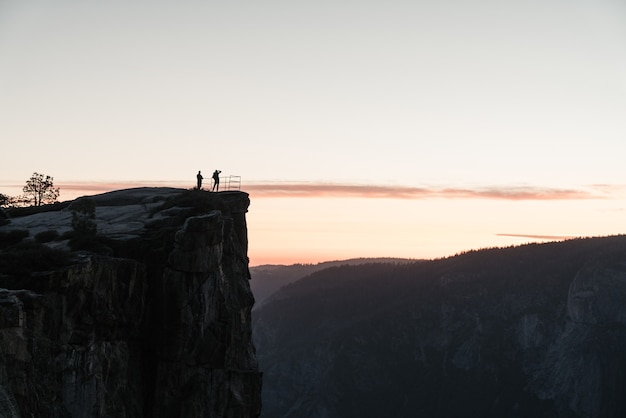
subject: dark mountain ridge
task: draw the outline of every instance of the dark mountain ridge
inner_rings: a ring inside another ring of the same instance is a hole
[[[405,264],[370,264],[334,267],[319,271],[283,288],[254,313],[253,329],[260,366],[264,373],[263,417],[413,417],[417,416],[440,417],[617,417],[626,415],[626,293],[626,235],[467,252],[443,259]]]
[[[312,264],[277,265],[269,264],[250,267],[251,276],[255,279],[251,283],[251,289],[255,297],[255,309],[261,306],[265,300],[282,287],[307,276],[317,271],[332,267],[346,265],[354,265],[374,263],[403,263],[413,261],[409,259],[381,257],[382,258],[358,258],[323,262]]]

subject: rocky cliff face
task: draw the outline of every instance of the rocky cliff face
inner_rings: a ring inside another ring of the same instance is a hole
[[[248,283],[247,234],[245,215],[249,202],[246,193],[232,192],[210,195],[197,192],[142,190],[96,196],[96,224],[109,238],[99,241],[100,254],[85,251],[71,252],[70,265],[56,270],[0,275],[0,379],[0,415],[29,417],[257,417],[260,413],[261,379],[251,338],[251,309],[254,302]],[[44,220],[33,221],[32,217],[14,218],[3,229],[40,226],[62,228],[71,217],[64,209],[47,213]],[[66,251],[62,238],[51,245]]]
[[[381,417],[626,417],[626,235],[473,252],[449,258],[406,265],[345,266],[321,271],[281,289],[255,312],[254,332],[265,380],[263,391],[263,417]]]

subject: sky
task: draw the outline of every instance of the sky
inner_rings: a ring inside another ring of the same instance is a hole
[[[434,258],[472,249],[626,232],[626,3],[620,0],[565,0],[317,1],[158,1],[0,0],[0,194],[17,195],[33,171],[50,175],[61,190],[60,200],[121,188],[145,186],[194,187],[197,170],[202,170],[206,185],[213,170],[220,169],[223,176],[241,176],[241,189],[251,195],[248,219],[250,264],[314,262],[360,257]]]

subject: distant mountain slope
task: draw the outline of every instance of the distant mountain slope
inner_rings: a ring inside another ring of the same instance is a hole
[[[343,265],[356,265],[375,262],[384,263],[402,263],[409,262],[409,259],[397,258],[359,258],[337,261],[331,261],[313,264],[273,265],[263,265],[250,267],[250,271],[252,279],[250,283],[252,291],[255,297],[255,309],[262,305],[265,300],[284,285],[291,283],[315,272],[326,268]]]
[[[471,252],[446,259],[406,264],[369,264],[328,268],[284,287],[253,314],[253,331],[261,370],[264,374],[262,417],[329,417],[626,417],[626,258],[626,235]]]

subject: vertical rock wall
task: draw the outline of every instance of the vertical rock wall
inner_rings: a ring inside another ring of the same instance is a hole
[[[144,266],[132,260],[97,257],[90,257],[65,271],[32,277],[23,283],[29,290],[1,290],[0,297],[4,319],[0,325],[0,340],[2,367],[0,385],[15,401],[19,415],[13,412],[7,416],[44,417],[69,417],[141,416],[142,395],[141,358],[141,325],[144,317],[146,286]]]
[[[177,233],[175,246],[163,275],[162,288],[163,308],[160,313],[163,333],[158,355],[155,397],[161,401],[153,412],[155,417],[173,417],[176,411],[184,411],[184,416],[246,417],[259,415],[261,382],[251,337],[251,324],[250,309],[254,301],[247,280],[247,265],[242,258],[242,244],[235,233],[232,218],[224,218],[218,210],[206,215],[187,219],[184,228]],[[208,403],[209,399],[218,401]]]
[[[223,194],[223,209],[187,218],[176,234],[173,250],[159,266],[146,266],[142,260],[89,255],[67,269],[18,279],[0,276],[0,305],[0,416],[15,417],[256,417],[260,415],[261,379],[252,342],[250,312],[254,301],[248,283],[247,235],[245,216],[249,202],[246,193]]]

